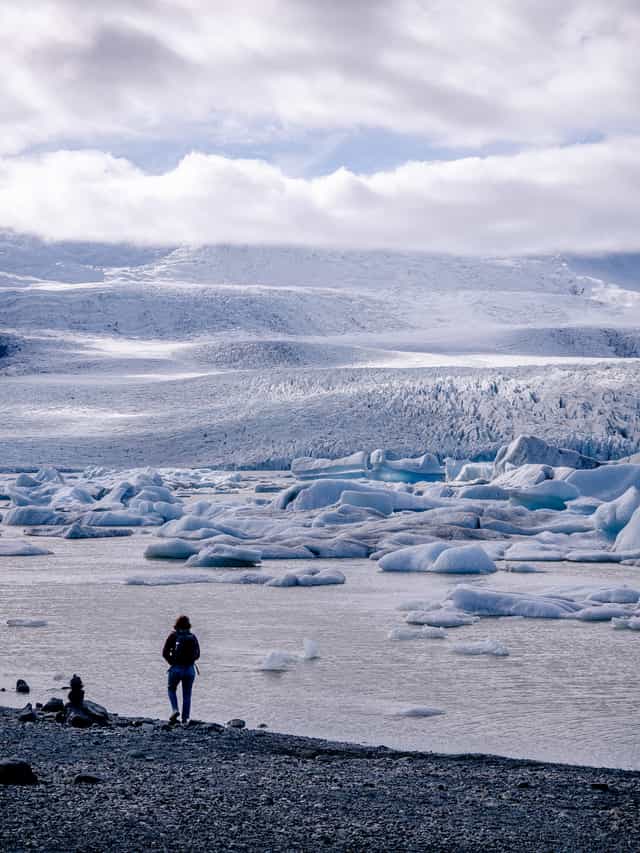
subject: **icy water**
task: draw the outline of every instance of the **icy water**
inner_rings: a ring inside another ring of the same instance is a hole
[[[53,557],[3,558],[0,568],[0,641],[3,651],[0,666],[0,704],[23,704],[13,691],[15,679],[24,676],[32,686],[32,701],[63,694],[54,676],[79,672],[86,682],[88,695],[122,714],[166,716],[165,667],[159,652],[174,617],[181,612],[189,613],[204,650],[194,696],[194,716],[213,721],[240,715],[253,727],[262,721],[275,730],[398,747],[451,752],[484,752],[593,765],[639,768],[638,702],[640,694],[640,634],[613,630],[609,624],[586,624],[571,620],[485,619],[474,625],[449,631],[447,640],[388,641],[387,632],[404,620],[396,606],[407,599],[441,597],[452,581],[438,575],[382,573],[368,560],[313,561],[342,568],[348,579],[344,586],[286,589],[214,584],[145,587],[124,585],[126,576],[183,572],[180,563],[143,560],[142,553],[151,536],[139,535],[125,539],[85,541],[33,539],[55,551]],[[522,576],[502,572],[477,584],[519,591],[620,582],[638,585],[640,574],[629,567],[547,564],[547,574]],[[276,674],[258,670],[260,660],[273,648],[299,653],[307,636],[319,642],[321,657]],[[451,651],[452,642],[488,638],[500,640],[511,650],[508,658],[458,656]],[[427,705],[445,710],[445,715],[425,719],[396,716],[404,708]],[[46,618],[47,628],[8,628],[5,620],[15,617]],[[265,563],[268,572],[278,575],[293,564],[288,560]]]

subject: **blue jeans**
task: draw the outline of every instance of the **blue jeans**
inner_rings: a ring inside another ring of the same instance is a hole
[[[168,693],[173,713],[179,712],[177,693],[178,684],[182,683],[182,721],[185,722],[190,718],[191,700],[192,689],[196,674],[194,665],[185,666],[179,665],[172,665],[168,671]]]

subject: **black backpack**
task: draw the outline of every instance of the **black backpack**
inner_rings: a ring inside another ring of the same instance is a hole
[[[190,633],[181,631],[176,633],[176,638],[172,656],[172,664],[183,666],[190,666],[195,663],[196,657],[196,643],[194,635]]]

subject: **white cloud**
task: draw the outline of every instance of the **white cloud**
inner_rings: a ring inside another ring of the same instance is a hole
[[[600,143],[533,150],[510,156],[407,163],[392,171],[360,176],[343,169],[317,179],[290,178],[275,166],[256,160],[237,160],[195,153],[184,158],[175,169],[161,175],[147,174],[129,162],[97,151],[61,151],[42,155],[6,157],[0,161],[0,225],[50,238],[147,243],[271,243],[372,248],[376,247],[487,254],[640,250],[640,207],[637,200],[640,181],[640,136],[614,139]]]
[[[310,128],[337,130],[366,126],[420,134],[436,144],[470,147],[498,141],[550,145],[596,135],[640,132],[637,106],[640,75],[640,7],[637,0],[488,0],[481,2],[430,0],[236,0],[232,3],[203,0],[30,0],[29,4],[4,3],[0,9],[0,143],[7,154],[38,145],[80,144],[102,148],[100,139],[177,136],[184,127],[215,140],[244,137],[268,126],[291,133]]]

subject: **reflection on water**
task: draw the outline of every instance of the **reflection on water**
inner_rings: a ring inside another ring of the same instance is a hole
[[[24,700],[11,691],[16,677],[25,677],[31,684],[33,702],[55,693],[54,674],[78,671],[86,682],[89,695],[117,712],[166,716],[165,669],[159,650],[176,614],[188,612],[203,646],[200,678],[195,687],[194,715],[214,721],[241,715],[252,726],[262,722],[277,730],[408,748],[458,752],[487,752],[585,764],[640,768],[640,742],[637,736],[640,634],[613,630],[609,625],[550,620],[492,619],[448,632],[448,639],[390,642],[385,635],[403,619],[396,606],[407,599],[440,597],[452,581],[439,576],[378,573],[375,563],[365,560],[339,561],[348,581],[344,586],[282,589],[211,584],[158,587],[124,586],[126,576],[181,571],[181,563],[143,560],[142,552],[150,537],[140,535],[127,539],[90,541],[38,540],[55,551],[53,557],[3,558],[0,567],[0,685],[8,688],[0,703],[20,705]],[[501,574],[477,583],[502,589],[541,590],[554,585],[640,584],[638,571],[628,567],[548,565],[546,575]],[[256,668],[267,651],[277,648],[300,653],[305,636],[318,640],[321,657],[281,673],[265,673]],[[511,652],[508,658],[464,657],[451,653],[452,641],[488,638],[501,640]],[[428,718],[396,717],[398,710],[419,704],[442,708],[447,714]],[[14,617],[45,617],[49,623],[45,628],[7,628],[5,621]],[[293,564],[286,561],[266,563],[268,570],[278,574]],[[336,565],[336,561],[313,561],[315,565]]]

